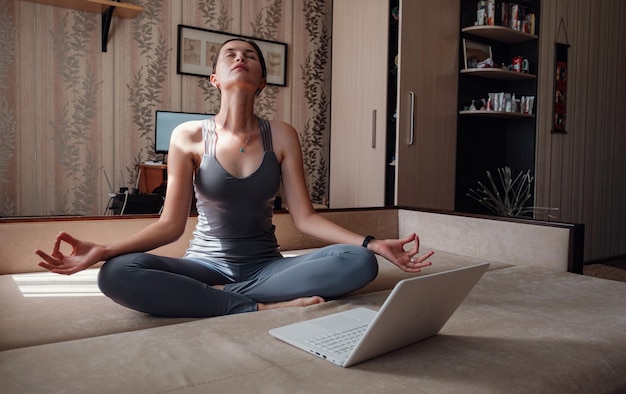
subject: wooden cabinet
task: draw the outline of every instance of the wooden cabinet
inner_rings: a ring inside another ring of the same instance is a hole
[[[385,180],[387,96],[387,79],[388,25],[389,4],[387,0],[334,0],[333,5],[331,121],[329,206],[333,208],[360,207],[384,206]]]
[[[457,1],[443,0],[430,3],[426,8],[422,2],[377,0],[335,0],[333,4],[333,33],[331,121],[330,204],[331,208],[393,205],[440,209],[454,209],[454,200],[458,65],[458,27],[459,9]],[[392,12],[398,6],[399,12]]]
[[[407,0],[400,2],[400,14],[398,39],[399,53],[397,108],[396,150],[397,154],[395,204],[401,206],[453,210],[454,204],[456,141],[456,112],[458,73],[458,29],[454,32],[454,22],[459,20],[458,1],[442,0],[427,3]]]

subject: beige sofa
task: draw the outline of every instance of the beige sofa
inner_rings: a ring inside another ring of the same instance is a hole
[[[58,231],[63,230],[103,243],[132,232],[156,218],[68,219],[49,221],[0,221],[0,235],[4,242],[0,254],[0,386],[5,393],[164,392],[264,392],[271,393],[346,392],[477,393],[524,392],[618,392],[626,390],[626,319],[626,284],[578,275],[582,266],[582,226],[462,215],[451,213],[391,208],[385,209],[331,211],[322,213],[344,226],[382,238],[419,232],[424,249],[434,249],[433,264],[420,275],[484,261],[492,263],[489,270],[436,337],[346,369],[339,367],[280,342],[267,334],[270,328],[358,306],[378,309],[396,281],[408,276],[380,257],[380,274],[373,283],[346,298],[311,307],[267,311],[205,319],[168,319],[152,317],[120,307],[100,294],[95,283],[97,268],[68,277],[37,271],[34,248],[48,246]],[[323,245],[298,234],[286,213],[276,214],[277,237],[285,254],[302,252]],[[181,255],[195,221],[191,217],[185,239],[158,251],[170,255]]]

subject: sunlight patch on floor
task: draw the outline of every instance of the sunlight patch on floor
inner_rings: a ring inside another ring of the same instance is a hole
[[[66,297],[89,296],[103,296],[97,285],[97,281],[98,269],[90,269],[68,276],[46,272],[12,275],[12,277],[24,297]]]

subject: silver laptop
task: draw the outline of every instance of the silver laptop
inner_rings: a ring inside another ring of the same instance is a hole
[[[443,272],[419,276],[398,282],[378,312],[367,308],[357,308],[273,329],[268,332],[278,339],[343,367],[348,367],[436,335],[463,301],[488,268],[490,263],[484,263]]]

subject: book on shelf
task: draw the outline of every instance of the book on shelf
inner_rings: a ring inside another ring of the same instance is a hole
[[[477,14],[476,25],[487,25],[492,26],[496,25],[496,9],[495,0],[479,0],[477,3]]]
[[[534,35],[536,30],[535,21],[535,13],[527,6],[522,4],[510,2],[501,2],[498,8],[495,5],[495,0],[487,0],[478,3],[478,17],[480,20],[481,10],[481,3],[482,7],[483,23],[477,22],[480,25],[497,25],[507,27],[511,29]],[[497,23],[492,22],[497,21]]]
[[[495,11],[495,0],[487,0],[486,9],[486,24],[494,27],[496,18]]]

